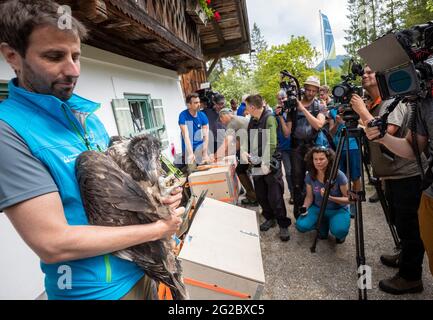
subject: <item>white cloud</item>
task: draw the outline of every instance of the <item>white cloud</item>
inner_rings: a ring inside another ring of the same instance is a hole
[[[286,43],[292,34],[296,36],[305,36],[318,51],[322,51],[320,28],[319,10],[328,16],[335,39],[337,54],[347,54],[343,46],[346,42],[344,38],[346,34],[344,30],[349,28],[349,21],[347,18],[347,2],[344,0],[312,0],[308,1],[296,0],[247,0],[249,20],[251,28],[256,21],[269,45],[276,45]]]

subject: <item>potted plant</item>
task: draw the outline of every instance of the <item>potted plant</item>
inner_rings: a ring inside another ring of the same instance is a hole
[[[212,0],[187,0],[187,7],[186,11],[196,23],[201,25],[205,25],[214,18],[217,22],[221,20],[221,17],[218,11],[214,10],[210,5]]]

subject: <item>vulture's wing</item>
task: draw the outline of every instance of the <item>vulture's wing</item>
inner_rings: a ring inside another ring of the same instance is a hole
[[[91,224],[110,226],[118,226],[142,224],[154,222],[166,216],[168,210],[163,206],[157,207],[153,197],[126,173],[122,171],[112,159],[104,154],[93,151],[88,151],[81,154],[78,158],[76,164],[76,172],[82,198],[83,204]]]
[[[167,207],[157,204],[152,195],[147,191],[151,188],[144,189],[126,173],[107,155],[92,151],[86,151],[79,156],[76,163],[76,172],[84,207],[90,223],[95,225],[110,226],[121,226],[151,223],[167,217],[170,213]],[[181,280],[181,267],[172,251],[170,239],[162,239],[157,241],[148,242],[114,253],[120,258],[132,261],[145,270],[152,279],[163,282],[171,288],[175,297],[180,300],[187,296],[184,285]]]

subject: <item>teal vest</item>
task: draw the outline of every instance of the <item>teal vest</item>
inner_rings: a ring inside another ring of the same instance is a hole
[[[75,175],[75,162],[77,157],[86,150],[106,150],[109,142],[109,137],[103,125],[94,113],[100,105],[75,95],[65,103],[53,96],[32,93],[21,88],[16,85],[16,79],[9,82],[9,98],[0,105],[0,119],[13,128],[26,143],[33,155],[37,158],[46,166],[58,187],[64,210],[65,217],[70,226],[89,225],[82,202],[79,188]],[[45,275],[45,285],[47,293],[49,299],[119,299],[127,293],[144,274],[134,263],[120,259],[112,255],[106,255],[91,258],[57,264],[46,264],[41,262],[41,267]]]

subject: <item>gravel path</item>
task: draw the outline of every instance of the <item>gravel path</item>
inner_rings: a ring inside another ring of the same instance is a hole
[[[292,224],[290,228],[291,240],[283,244],[278,237],[278,227],[271,229],[267,232],[261,232],[261,246],[266,282],[265,289],[262,295],[262,299],[267,300],[354,300],[358,299],[356,264],[356,254],[354,232],[354,220],[352,220],[350,232],[344,244],[337,245],[334,238],[330,236],[328,240],[319,240],[316,253],[312,254],[309,249],[314,237],[314,232],[303,234],[299,233]],[[375,300],[388,300],[392,299],[407,300],[415,299],[422,300],[433,300],[433,278],[429,271],[427,263],[427,257],[425,257],[423,274],[424,292],[420,294],[411,294],[396,296],[384,293],[378,289],[378,282],[382,279],[390,277],[396,273],[396,269],[386,267],[381,264],[379,258],[381,254],[393,254],[393,242],[381,208],[379,203],[373,204],[364,201],[363,208],[366,264],[372,268],[372,289],[367,291],[368,299]],[[289,216],[295,221],[292,214],[293,206],[287,205]],[[372,186],[367,186],[367,197],[373,194]],[[265,220],[262,216],[258,214],[260,223]],[[260,209],[256,208],[259,214]]]

